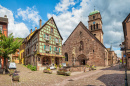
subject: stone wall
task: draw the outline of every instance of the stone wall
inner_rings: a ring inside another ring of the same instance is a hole
[[[80,23],[72,33],[63,45],[62,47],[63,51],[62,55],[63,53],[64,57],[66,52],[68,55],[68,62],[66,62],[70,65],[72,65],[73,63],[73,58],[77,59],[76,60],[76,63],[75,64],[79,64],[79,62],[78,58],[80,55],[84,55],[83,59],[84,58],[87,59],[86,64],[100,66],[105,66],[105,48],[101,45],[103,44],[99,43],[98,39],[96,39],[90,32],[86,32],[88,31],[84,29],[88,29],[84,27],[86,26],[82,26],[84,25]],[[83,41],[83,50],[80,51],[79,48],[80,50],[80,42]],[[65,59],[63,59],[64,61],[65,63]]]

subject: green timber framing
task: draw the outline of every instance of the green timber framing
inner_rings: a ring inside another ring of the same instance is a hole
[[[34,43],[30,43],[32,44],[30,47],[33,51],[34,53],[29,54],[31,55],[26,55],[26,59],[27,59],[31,62],[27,62],[26,66],[27,64],[31,64],[37,66],[37,70],[43,70],[46,66],[51,65],[56,65],[54,64],[60,65],[62,61],[62,41],[63,39],[60,33],[59,32],[59,31],[53,18],[52,16],[43,26],[38,29],[36,29],[34,33],[30,38],[30,39],[26,41],[26,44],[28,44],[28,42],[33,42],[33,39],[36,39],[37,40],[36,43],[33,44]],[[34,46],[38,47],[34,49],[37,49],[35,50],[32,49]],[[26,48],[26,53],[28,52]],[[31,59],[28,59],[29,58]]]

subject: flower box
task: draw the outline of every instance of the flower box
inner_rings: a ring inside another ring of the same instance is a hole
[[[10,69],[9,72],[10,77],[13,73],[15,73],[15,70],[14,69]]]
[[[46,73],[52,74],[52,71],[48,69],[44,69],[43,72]]]
[[[59,71],[57,71],[57,74],[60,75],[70,76],[71,72],[69,71],[67,70],[69,69],[59,69]]]
[[[20,76],[17,74],[13,74],[12,76],[12,80],[15,81],[19,81]]]

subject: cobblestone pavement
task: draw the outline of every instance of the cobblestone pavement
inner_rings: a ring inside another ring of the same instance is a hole
[[[84,73],[76,74],[78,75],[68,76],[56,75],[55,73],[51,74],[47,74],[42,72],[43,71],[32,71],[27,68],[24,66],[20,64],[17,64],[17,69],[19,72],[20,78],[20,82],[13,82],[11,77],[8,75],[4,75],[0,74],[0,86],[77,86],[75,85],[80,86],[94,86],[92,85],[101,86],[123,86],[124,84],[124,71],[123,69],[121,70],[118,69],[118,65],[114,67],[106,68],[104,70],[102,69],[97,70]]]
[[[92,75],[92,71],[91,73],[89,73],[88,77],[87,75],[81,78],[79,77],[79,79],[77,79],[78,77],[76,78],[72,78],[72,80],[69,80],[64,83],[66,83],[65,86],[124,86],[124,84],[125,80],[124,82],[125,74],[124,69],[119,69],[119,67],[117,64],[116,66],[103,69],[101,69],[97,71],[95,71]],[[62,84],[64,84],[63,82]]]

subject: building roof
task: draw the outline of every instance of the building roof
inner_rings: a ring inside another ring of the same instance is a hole
[[[73,31],[63,44],[63,46],[68,39],[73,33],[80,24],[82,28],[93,38],[103,47],[108,51],[106,47],[93,35],[81,21],[80,22]]]
[[[39,31],[47,24],[47,22],[51,20],[52,18],[54,22],[54,23],[59,34],[62,40],[63,40],[63,39],[60,33],[54,20],[52,16],[46,23],[39,28],[40,29],[35,30],[34,34],[32,34],[32,35],[28,41]]]
[[[97,13],[101,13],[97,10],[95,10],[91,12],[90,11],[89,16]]]
[[[4,17],[0,17],[0,22],[7,23],[8,23],[8,18]]]
[[[110,51],[110,48],[107,48],[108,51]]]

